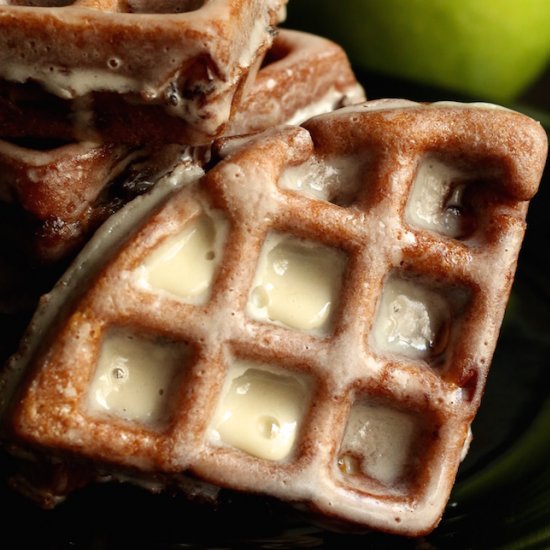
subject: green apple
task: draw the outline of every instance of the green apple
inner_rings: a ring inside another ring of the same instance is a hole
[[[338,2],[331,0],[291,0],[289,4],[289,25],[322,34],[339,42],[357,66],[411,79],[424,83],[447,88],[479,98],[502,102],[510,101],[517,97],[525,87],[532,83],[546,66],[550,58],[550,0],[345,0]]]

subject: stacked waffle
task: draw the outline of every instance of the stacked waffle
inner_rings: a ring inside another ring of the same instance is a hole
[[[209,141],[223,133],[245,133],[287,122],[299,122],[311,115],[365,98],[340,47],[319,37],[274,28],[284,15],[285,0],[265,0],[188,2],[182,1],[86,2],[0,2],[0,208],[2,215],[0,237],[6,244],[0,254],[0,321],[12,327],[13,314],[27,319],[33,305],[48,285],[105,219],[136,195],[144,193],[181,158],[200,166],[207,160]],[[1,342],[0,358],[4,358],[16,345],[11,337]]]
[[[81,137],[94,140],[40,152],[7,142],[0,149],[6,172],[6,191],[39,219],[42,206],[71,226],[70,209],[76,206],[79,229],[103,223],[55,288],[43,299],[17,353],[2,371],[0,407],[4,444],[15,456],[52,474],[43,480],[14,477],[18,489],[50,505],[84,482],[107,477],[210,495],[219,488],[261,493],[306,506],[328,518],[406,535],[425,534],[440,521],[459,463],[470,442],[470,424],[478,408],[523,237],[527,205],[537,189],[546,155],[546,136],[537,123],[520,114],[492,106],[445,103],[426,105],[400,100],[362,103],[309,119],[300,126],[276,126],[282,122],[296,122],[362,95],[340,49],[316,37],[282,31],[258,72],[249,69],[267,47],[280,6],[273,2],[164,2],[170,39],[157,35],[165,14],[150,14],[160,1],[80,2],[64,8],[7,7],[0,14],[5,46],[14,48],[3,65],[4,136],[61,139]],[[87,232],[71,233],[68,241],[52,240],[42,224],[40,248],[56,258]],[[61,66],[56,56],[40,61],[61,29],[71,64]],[[111,30],[109,56],[97,62],[107,27]],[[208,29],[218,46],[204,53]],[[185,66],[185,71],[162,71],[162,64]],[[23,130],[25,110],[35,123]],[[141,194],[111,216],[129,196]],[[181,48],[173,43],[175,33],[184,37]]]
[[[169,144],[180,144],[181,149],[206,145],[223,133],[247,133],[287,122],[299,122],[309,116],[364,97],[342,49],[324,39],[291,31],[276,32],[273,26],[280,21],[284,0],[211,0],[203,2],[92,1],[78,0],[74,2],[10,2],[0,9],[0,137],[13,143],[0,143],[0,195],[4,201],[17,202],[35,222],[31,245],[42,260],[59,259],[78,244],[113,210],[105,205],[105,194],[116,195],[116,205],[124,201],[119,189],[107,190],[116,179],[130,196],[145,185],[124,185],[123,180],[134,180],[136,159],[141,173],[155,173],[170,165],[158,150]],[[143,163],[153,156],[153,166],[144,169]]]

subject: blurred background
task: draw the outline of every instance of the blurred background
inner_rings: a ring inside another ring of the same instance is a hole
[[[355,67],[385,75],[395,76],[411,82],[437,87],[448,92],[485,100],[508,104],[519,99],[541,76],[547,67],[550,59],[550,2],[543,0],[349,0],[338,2],[327,0],[294,0],[289,3],[288,26],[310,31],[331,38],[343,46]]]

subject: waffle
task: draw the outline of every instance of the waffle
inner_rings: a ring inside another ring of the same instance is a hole
[[[344,51],[334,43],[314,35],[288,30],[280,30],[259,71],[247,88],[225,133],[230,135],[260,131],[280,123],[299,123],[311,116],[332,110],[342,105],[364,101],[364,92],[356,80]],[[84,114],[79,114],[79,102],[57,98],[47,94],[36,85],[2,82],[0,86],[0,135],[9,138],[51,138],[69,140],[98,140],[129,144],[157,141],[167,143],[179,142],[186,143],[186,121],[169,116],[159,108],[144,108],[104,94],[96,94],[89,98]]]
[[[33,149],[0,140],[0,241],[2,245],[0,256],[0,326],[3,336],[0,348],[0,365],[17,347],[17,343],[37,304],[40,296],[51,289],[70,261],[98,227],[110,216],[135,197],[149,190],[157,179],[183,158],[193,158],[193,162],[201,163],[200,151],[174,145],[133,149],[127,146],[110,144],[76,143],[56,146],[50,142],[40,143],[45,149],[36,149],[37,143],[33,141]]]
[[[137,106],[130,127],[163,111],[183,121],[181,125],[182,139],[187,143],[197,144],[206,143],[219,134],[238,102],[248,77],[254,73],[261,58],[272,42],[274,26],[284,18],[286,0],[172,0],[161,2],[153,0],[107,0],[41,1],[9,0],[0,7],[0,78],[10,82],[35,82],[57,97],[80,100],[81,115],[74,121],[81,126],[87,126],[89,95],[99,93],[101,105],[110,105],[112,114],[129,102]]]
[[[74,251],[98,225],[123,204],[148,188],[145,182],[157,179],[161,170],[168,171],[179,154],[187,154],[190,148],[175,145],[138,148],[120,144],[84,142],[65,144],[51,143],[52,121],[62,109],[50,113],[47,101],[38,118],[45,117],[42,125],[27,106],[20,110],[20,118],[28,117],[33,124],[50,139],[37,148],[43,142],[27,134],[24,145],[0,141],[0,201],[20,205],[29,221],[25,224],[29,229],[20,232],[33,256],[43,261],[56,261]],[[265,64],[259,72],[228,131],[233,134],[260,131],[282,123],[298,123],[312,115],[332,110],[339,105],[364,100],[364,93],[355,78],[344,53],[338,46],[317,36],[285,30],[278,36]],[[9,112],[1,110],[22,133],[31,132],[21,120],[9,116]],[[194,154],[199,163],[206,152],[196,148]],[[33,95],[24,85],[21,91]],[[68,128],[65,138],[71,134]],[[161,124],[154,127],[167,128]]]
[[[270,495],[310,509],[326,518],[398,534],[421,535],[432,529],[441,518],[461,459],[469,444],[471,422],[478,408],[510,288],[523,235],[528,202],[537,190],[546,156],[546,134],[535,121],[511,111],[483,104],[440,103],[425,105],[402,100],[368,102],[314,118],[299,127],[280,127],[249,138],[227,138],[216,145],[217,162],[204,176],[201,168],[181,166],[154,188],[154,192],[131,203],[103,227],[38,311],[21,350],[4,372],[3,427],[13,451],[49,460],[65,475],[59,496],[71,486],[71,464],[92,477],[106,474],[167,484],[190,479],[213,486]]]
[[[13,226],[5,240],[18,239],[31,258],[37,259],[41,263],[50,263],[66,257],[79,247],[100,224],[127,201],[148,189],[159,175],[167,171],[178,158],[186,153],[186,149],[180,146],[134,149],[123,145],[90,143],[86,142],[60,145],[42,150],[0,141],[0,201],[11,206],[19,228],[13,236]]]

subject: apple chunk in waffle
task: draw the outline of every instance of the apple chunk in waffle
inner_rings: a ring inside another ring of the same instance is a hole
[[[470,424],[478,408],[510,288],[524,231],[527,205],[537,190],[546,155],[546,135],[538,124],[523,115],[492,106],[449,103],[420,104],[402,100],[373,101],[308,120],[302,127],[279,127],[248,138],[228,138],[217,143],[210,170],[179,166],[149,195],[136,199],[105,225],[39,309],[19,352],[3,373],[3,437],[12,452],[65,467],[69,479],[72,464],[86,465],[90,480],[106,472],[176,484],[184,478],[217,487],[264,494],[308,507],[325,518],[404,535],[422,535],[435,527],[442,516],[459,464],[470,442]]]

